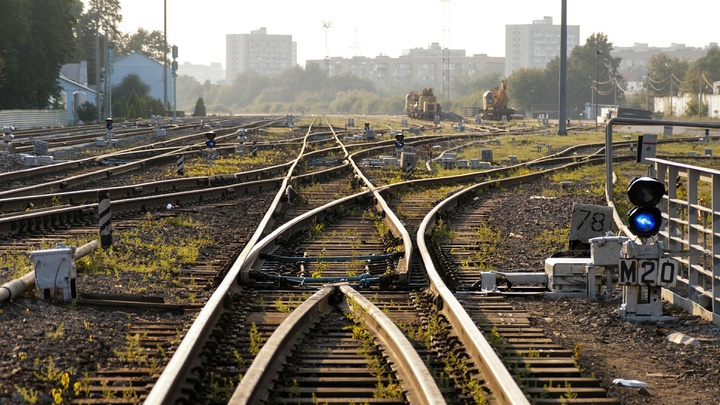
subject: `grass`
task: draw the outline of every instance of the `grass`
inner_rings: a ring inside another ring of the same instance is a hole
[[[556,224],[544,222],[538,225],[538,228],[543,230],[538,233],[534,234],[532,240],[535,250],[550,253],[565,249],[569,239],[570,229],[569,225],[563,228],[558,228]]]
[[[146,293],[149,288],[159,288],[158,282],[171,280],[180,275],[183,267],[197,263],[201,248],[214,244],[206,230],[206,226],[188,215],[181,215],[154,219],[149,213],[138,227],[115,232],[113,244],[109,249],[97,249],[90,254],[76,261],[79,272],[89,275],[106,275],[118,277],[122,273],[134,273],[142,276],[143,282],[133,287],[132,293]],[[72,245],[83,245],[87,239],[79,238],[66,243]]]

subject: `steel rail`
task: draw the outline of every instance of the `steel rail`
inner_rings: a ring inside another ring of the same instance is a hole
[[[231,293],[238,289],[241,269],[246,262],[251,252],[273,222],[273,216],[280,205],[280,201],[288,184],[289,178],[307,145],[307,136],[306,136],[299,154],[282,182],[280,189],[257,228],[238,257],[196,318],[177,348],[167,365],[162,372],[146,399],[147,404],[174,404],[183,384],[186,384],[186,376],[190,375],[198,360],[198,353],[202,346],[207,340],[212,329],[223,312],[230,308]],[[312,130],[312,123],[308,128],[308,135]]]
[[[285,319],[264,345],[245,374],[228,403],[234,405],[255,404],[266,400],[269,392],[265,389],[280,372],[285,358],[289,355],[298,339],[319,319],[319,315],[330,307],[329,301],[333,294],[342,293],[346,302],[354,302],[359,305],[343,305],[343,311],[359,315],[356,319],[363,319],[365,324],[382,343],[384,350],[391,354],[390,360],[396,365],[395,369],[411,403],[428,405],[445,403],[442,393],[436,382],[423,361],[404,334],[384,312],[347,284],[342,283],[323,287],[309,299],[304,302]]]
[[[196,133],[158,142],[126,149],[117,152],[107,153],[92,157],[70,161],[62,161],[50,165],[38,166],[26,169],[9,172],[0,173],[0,182],[10,181],[32,176],[38,176],[50,173],[60,172],[79,167],[93,165],[105,159],[110,159],[117,156],[122,156],[129,153],[138,153],[156,150],[160,150],[168,145],[177,143],[181,143],[198,138],[204,137],[204,133]],[[176,147],[164,153],[160,152],[146,159],[161,158],[169,158],[179,153],[200,153],[194,149],[202,147],[202,143],[197,143],[190,145]],[[26,195],[30,192],[27,187],[14,190],[0,191],[0,198],[21,195]],[[237,133],[237,129],[224,129],[221,131],[229,131],[228,135],[220,135],[217,140],[233,136]],[[70,186],[59,181],[56,185],[60,188]],[[43,188],[47,192],[51,192],[56,191],[53,189]],[[102,169],[106,172],[110,169]]]
[[[218,200],[227,198],[233,195],[240,195],[280,187],[281,177],[262,180],[208,188],[200,190],[193,190],[141,197],[123,199],[111,201],[111,210],[115,216],[127,212],[148,211],[162,209],[169,203],[180,206],[198,202]],[[93,219],[97,220],[97,203],[74,206],[68,206],[36,211],[30,211],[0,218],[0,235],[10,235],[31,230],[38,230],[56,225],[62,225],[62,218],[68,218],[76,220],[83,218],[87,220]]]

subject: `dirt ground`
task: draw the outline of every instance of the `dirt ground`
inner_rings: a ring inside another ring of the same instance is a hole
[[[720,404],[720,327],[668,305],[664,306],[664,315],[673,316],[673,320],[662,322],[632,322],[622,319],[618,313],[622,300],[621,291],[616,287],[610,297],[597,300],[577,299],[513,298],[514,305],[530,312],[536,326],[544,328],[548,336],[569,350],[579,346],[581,353],[579,362],[586,374],[599,378],[612,397],[618,398],[625,404],[662,404],[666,405],[705,404]],[[494,221],[504,236],[503,251],[498,254],[497,268],[508,271],[543,271],[544,261],[551,252],[528,248],[531,235],[550,226],[561,228],[568,226],[573,203],[604,205],[604,198],[569,193],[554,199],[532,198],[554,185],[550,181],[510,190],[500,190],[493,197],[508,201],[494,215],[498,217],[513,217],[513,221]],[[637,380],[647,384],[647,388],[628,388],[613,384],[614,379]],[[695,339],[694,345],[672,343],[667,338],[674,333],[681,333]]]
[[[601,379],[610,396],[618,398],[625,404],[720,404],[720,328],[709,322],[666,306],[664,313],[675,316],[674,320],[663,322],[629,322],[619,318],[618,311],[622,298],[617,295],[608,300],[602,301],[578,299],[527,299],[515,300],[515,304],[531,313],[537,326],[542,327],[557,342],[570,349],[577,345],[581,348],[580,363],[587,373]],[[695,339],[695,344],[688,345],[669,342],[668,335],[679,332]],[[648,388],[628,388],[613,384],[614,379],[638,380],[647,384]]]

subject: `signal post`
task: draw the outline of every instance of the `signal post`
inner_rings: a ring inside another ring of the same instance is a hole
[[[662,287],[675,287],[678,265],[677,261],[664,257],[664,243],[656,239],[662,224],[662,213],[657,206],[663,198],[665,187],[663,183],[652,177],[637,177],[630,182],[627,193],[629,200],[634,206],[628,214],[628,228],[640,241],[628,240],[623,243],[620,254],[618,282],[622,287],[622,302],[619,313],[624,319],[657,321],[667,318],[663,316],[661,293]]]

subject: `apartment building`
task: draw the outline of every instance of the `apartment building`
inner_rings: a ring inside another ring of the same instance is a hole
[[[543,68],[554,58],[560,56],[561,34],[561,25],[553,25],[553,18],[545,16],[542,20],[534,20],[532,24],[514,25],[506,25],[505,48],[505,64],[504,75],[508,76],[518,69],[527,68]],[[567,25],[567,52],[568,56],[573,48],[579,45],[580,37],[580,30],[578,25]]]
[[[226,34],[226,81],[230,84],[238,74],[251,71],[266,75],[274,75],[280,73],[297,65],[297,44],[292,39],[292,35],[275,35],[267,34],[267,28],[263,27],[248,34]]]

